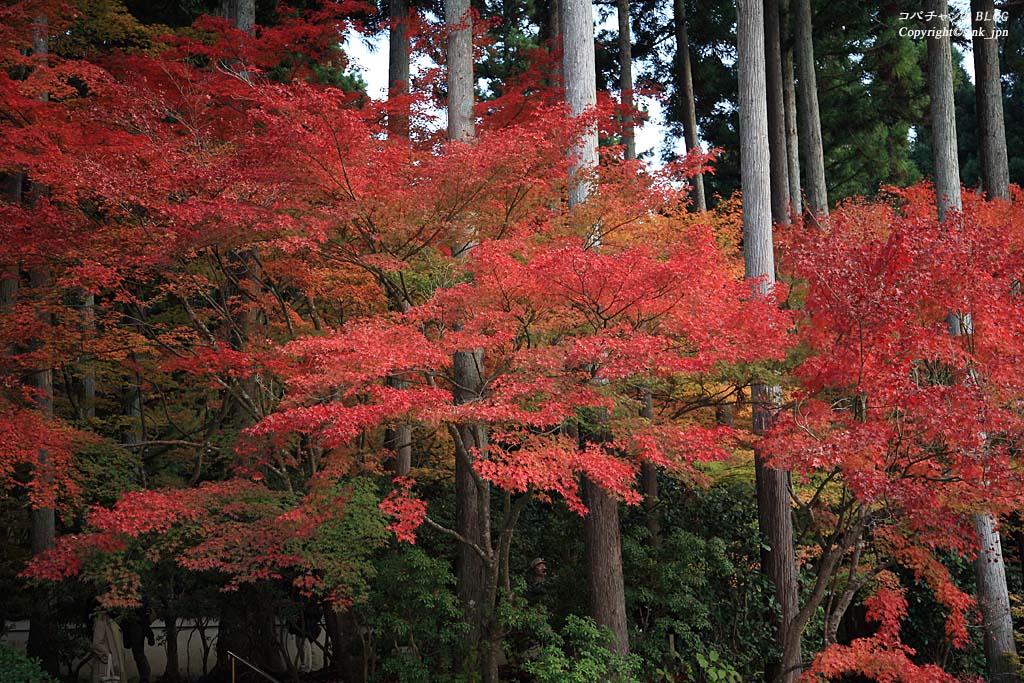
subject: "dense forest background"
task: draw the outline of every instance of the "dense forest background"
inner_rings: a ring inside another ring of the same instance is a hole
[[[349,681],[572,681],[1021,680],[1012,622],[1024,617],[1024,529],[1018,441],[1024,432],[1020,278],[1024,228],[1018,184],[1024,172],[1024,3],[861,3],[523,0],[354,2],[31,0],[0,5],[0,595],[0,623],[30,618],[29,663],[3,651],[14,677],[74,676],[82,667],[97,609],[123,619],[144,601],[167,626],[165,682],[182,680],[174,628],[185,620],[219,623],[204,680],[229,680],[229,649],[283,678]],[[389,37],[389,98],[375,102],[342,48],[348,30]],[[668,138],[656,165],[635,158],[636,94],[661,99]],[[324,634],[325,671],[303,674],[284,648],[289,628],[312,610]],[[907,32],[973,21],[982,34],[943,40]],[[415,54],[435,65],[409,76]],[[619,29],[593,31],[595,14]]]

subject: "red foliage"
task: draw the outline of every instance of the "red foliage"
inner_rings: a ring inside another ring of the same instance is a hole
[[[347,506],[350,494],[345,487],[317,487],[300,500],[248,480],[236,479],[192,489],[139,491],[127,494],[110,509],[95,507],[89,517],[90,533],[61,536],[55,548],[31,559],[23,575],[36,580],[58,581],[83,574],[102,588],[101,602],[110,608],[136,605],[139,599],[139,567],[169,561],[189,571],[215,572],[224,577],[223,590],[234,590],[243,584],[289,577],[303,592],[329,592],[339,601],[347,601],[347,585],[337,579],[347,577],[343,561],[333,554],[337,549],[321,545],[320,531],[349,514]]]
[[[874,519],[867,534],[877,553],[911,570],[948,612],[945,632],[954,645],[964,647],[974,600],[957,588],[937,553],[952,551],[971,558],[977,547],[969,516],[981,512],[1001,513],[1020,504],[1021,479],[1015,456],[1024,428],[1018,397],[1024,392],[1019,340],[1023,331],[1022,300],[1014,284],[1022,252],[1019,230],[1009,204],[988,204],[966,195],[964,212],[939,225],[927,187],[893,192],[891,204],[851,202],[838,209],[824,229],[798,225],[785,237],[786,266],[805,283],[801,288],[806,312],[799,336],[806,357],[794,371],[799,384],[793,412],[783,412],[766,445],[778,464],[808,478],[824,473],[836,478]],[[912,666],[897,634],[905,606],[899,589],[881,588],[868,605],[881,626],[875,638],[824,651],[809,674],[829,676],[855,671],[879,680],[950,680],[936,669]],[[957,316],[961,333],[950,336],[949,312]]]
[[[426,503],[413,495],[412,488],[415,482],[407,477],[399,477],[395,479],[395,486],[380,504],[380,511],[394,520],[388,527],[400,541],[404,541],[415,544],[415,531],[423,522],[426,512]]]
[[[0,487],[27,487],[33,505],[50,505],[71,491],[76,432],[40,411],[21,377],[35,368],[72,367],[86,357],[126,384],[184,387],[207,412],[245,412],[251,423],[238,450],[240,472],[308,487],[294,497],[242,478],[182,490],[134,492],[89,516],[91,533],[65,537],[27,570],[33,577],[56,580],[88,571],[88,558],[127,555],[153,540],[147,559],[225,575],[225,587],[288,576],[305,588],[340,589],[304,544],[345,509],[348,494],[323,482],[380,467],[380,432],[401,423],[443,435],[467,422],[487,425],[490,444],[470,454],[480,475],[504,492],[558,498],[581,514],[580,474],[627,503],[636,503],[635,475],[644,460],[695,479],[698,463],[729,458],[738,433],[711,425],[712,385],[743,384],[796,349],[794,410],[783,413],[765,445],[778,464],[805,478],[835,474],[859,503],[883,514],[869,532],[874,548],[928,584],[948,613],[947,634],[962,644],[972,600],[956,588],[936,552],[973,552],[964,520],[975,511],[1001,512],[1020,502],[1021,481],[1014,457],[1022,432],[1024,301],[1017,291],[1024,240],[1018,206],[966,197],[964,213],[939,226],[927,187],[891,192],[887,202],[853,202],[838,210],[824,229],[795,225],[779,246],[795,289],[754,297],[724,228],[680,218],[678,181],[711,160],[694,156],[659,175],[611,157],[583,181],[593,184],[587,203],[567,208],[569,154],[584,128],[615,133],[614,106],[606,96],[587,118],[567,117],[546,51],[495,99],[477,106],[479,136],[473,144],[447,144],[413,93],[411,139],[388,137],[384,122],[396,109],[316,82],[313,65],[345,66],[336,41],[362,3],[327,3],[309,13],[279,6],[277,22],[247,35],[209,16],[147,51],[113,51],[80,59],[30,54],[33,24],[42,13],[54,35],[76,19],[69,6],[23,1],[0,8],[0,171],[25,180],[0,203],[0,274],[22,286],[0,311]],[[882,586],[869,603],[882,628],[875,637],[824,651],[807,677],[857,672],[884,680],[948,680],[932,667],[915,667],[898,635],[906,604],[898,587]],[[412,542],[427,510],[410,479],[400,479],[380,506],[397,537]],[[456,404],[452,353],[483,350],[484,391],[468,403]],[[601,412],[608,438],[583,445],[560,427],[588,412]],[[98,579],[125,584],[107,602],[129,602],[133,588],[123,566],[111,564]],[[972,333],[950,338],[944,320],[948,311],[971,315]],[[654,418],[638,418],[639,395],[653,395]],[[416,40],[428,43],[443,37],[416,19]],[[778,307],[784,296],[805,301],[803,314]],[[79,303],[86,294],[97,298],[89,321]]]

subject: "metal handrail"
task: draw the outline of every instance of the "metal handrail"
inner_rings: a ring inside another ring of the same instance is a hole
[[[236,682],[235,661],[237,660],[272,683],[282,683],[272,676],[229,650],[227,654],[231,659],[231,679],[232,683]]]

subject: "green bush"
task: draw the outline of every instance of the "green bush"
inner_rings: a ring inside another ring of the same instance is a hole
[[[0,683],[54,683],[52,678],[43,670],[37,660],[31,659],[23,652],[10,647],[4,644],[0,644]]]
[[[599,628],[591,618],[568,615],[566,625],[551,643],[541,649],[536,660],[528,663],[523,667],[525,671],[534,676],[537,683],[588,683],[612,680],[622,683],[640,683],[640,660],[634,655],[619,655],[611,651],[608,646],[612,636],[608,630]]]
[[[374,561],[375,578],[365,599],[354,606],[353,611],[363,632],[363,663],[373,682],[430,683],[455,680],[454,657],[465,637],[466,629],[454,589],[455,579],[446,560],[431,557],[418,546],[396,544],[379,552]]]

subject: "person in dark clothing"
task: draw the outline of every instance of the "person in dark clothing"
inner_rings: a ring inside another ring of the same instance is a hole
[[[529,572],[527,578],[527,591],[526,596],[529,601],[535,602],[543,598],[546,592],[547,567],[544,559],[539,557],[533,560],[529,566]]]
[[[128,613],[120,622],[124,646],[131,651],[138,670],[140,683],[150,683],[151,670],[145,650],[146,642],[151,646],[155,646],[155,637],[151,625],[151,610],[144,599],[142,606]]]

